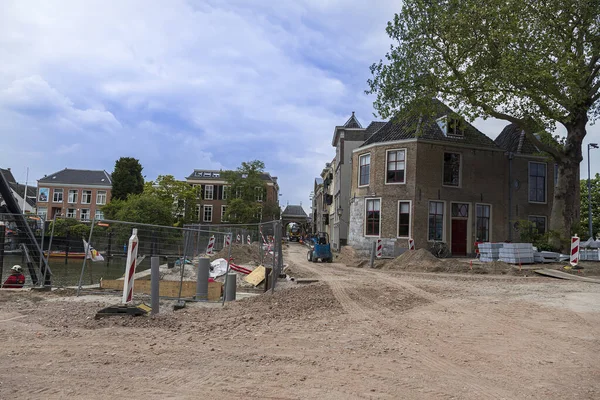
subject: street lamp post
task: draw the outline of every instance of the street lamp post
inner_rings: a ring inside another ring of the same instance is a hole
[[[591,198],[591,182],[590,159],[590,149],[598,149],[599,145],[596,143],[588,143],[587,147],[588,155],[587,153],[588,163],[588,180],[587,184],[588,188],[588,220],[589,238],[593,237],[592,209]]]

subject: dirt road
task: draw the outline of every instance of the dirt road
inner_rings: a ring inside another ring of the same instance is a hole
[[[0,293],[0,334],[4,342],[0,350],[0,399],[110,398],[124,395],[129,398],[284,399],[600,399],[600,285],[544,278],[404,273],[353,268],[338,264],[313,264],[306,261],[306,249],[300,245],[291,245],[287,252],[287,260],[298,275],[317,277],[321,282],[230,304],[224,308],[188,308],[175,313],[167,310],[156,319],[108,319],[97,321],[91,318],[102,303],[52,295]]]

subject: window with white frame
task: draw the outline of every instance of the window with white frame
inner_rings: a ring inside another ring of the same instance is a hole
[[[547,220],[545,216],[534,216],[530,215],[531,216],[528,216],[529,223],[530,221],[532,225],[531,228],[536,230],[538,234],[542,235],[546,233],[546,222]]]
[[[196,220],[199,221],[201,216],[202,206],[200,205],[196,205],[195,210]]]
[[[37,215],[44,219],[46,219],[47,215],[47,207],[38,207],[37,210]]]
[[[214,186],[212,185],[205,185],[204,199],[207,200],[213,200],[214,188]]]
[[[402,149],[403,150],[391,150],[387,151],[386,178],[386,183],[405,183],[405,162],[406,150]]]
[[[103,190],[99,190],[98,192],[97,190],[97,195],[96,204],[99,205],[105,205],[107,200],[107,192]]]
[[[82,199],[81,203],[84,204],[91,204],[92,196],[92,191],[90,190],[82,190]]]
[[[212,222],[213,208],[213,206],[211,205],[207,205],[203,206],[203,221],[206,222]]]
[[[74,208],[67,208],[66,218],[76,218],[77,210]]]
[[[226,205],[222,205],[221,208],[221,221],[223,222],[227,222],[226,217],[226,211],[227,207]]]
[[[64,202],[63,201],[63,189],[53,189],[53,202],[60,203]]]
[[[264,194],[264,188],[262,187],[256,187],[255,190],[255,201],[260,202],[264,201],[263,200]]]
[[[444,217],[444,202],[432,201],[429,204],[428,232],[428,240],[433,241],[443,241]]]
[[[546,203],[546,163],[530,162],[529,165],[529,202]]]
[[[76,189],[70,189],[68,193],[68,203],[73,204],[77,203],[78,201],[78,190]]]
[[[222,198],[223,200],[227,200],[229,189],[231,187],[224,185],[223,187]]]
[[[367,199],[365,206],[365,236],[380,236],[381,211],[381,199]]]
[[[411,201],[398,201],[398,237],[403,238],[411,238]]]
[[[461,159],[461,154],[457,153],[444,153],[443,180],[443,185],[448,186],[460,187]]]
[[[262,221],[262,207],[259,207],[257,211],[254,216],[258,221]]]
[[[103,220],[104,218],[104,212],[101,210],[96,210],[95,213],[95,220]]]
[[[366,154],[359,156],[359,186],[368,186],[370,181],[370,154]]]
[[[86,221],[90,220],[90,209],[81,209],[80,214],[81,212],[81,220]]]
[[[477,241],[482,242],[490,242],[490,237],[491,205],[476,204],[476,237]]]

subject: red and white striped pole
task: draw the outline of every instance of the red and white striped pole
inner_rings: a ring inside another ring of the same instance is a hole
[[[206,254],[208,255],[212,255],[213,253],[215,241],[215,237],[216,236],[212,235],[209,240],[209,242],[207,246]]]
[[[242,242],[241,235],[239,234],[237,234],[237,238],[236,238],[237,240],[236,241],[237,243],[241,243]]]
[[[249,235],[247,235],[247,245],[251,245],[251,236]]]
[[[134,277],[136,266],[137,257],[138,249],[138,244],[137,229],[133,227],[132,234],[129,240],[125,278],[124,282],[122,303],[124,304],[132,301],[133,290],[134,282]]]
[[[379,258],[383,257],[382,256],[382,251],[383,247],[382,245],[382,241],[381,239],[377,239],[376,253],[376,257]]]
[[[412,238],[408,240],[409,246],[409,250],[415,250],[415,246],[414,239],[413,240]]]
[[[226,234],[225,237],[224,243],[225,243],[224,247],[229,247],[231,244],[231,234]]]
[[[576,234],[571,240],[571,248],[570,261],[570,265],[574,267],[578,265],[579,260],[580,246],[580,238],[578,238]]]

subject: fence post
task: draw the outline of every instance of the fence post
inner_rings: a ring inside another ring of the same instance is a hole
[[[226,291],[229,279],[230,264],[232,248],[233,238],[233,236],[231,241],[230,239],[230,241],[227,260],[227,265],[225,279],[225,287],[223,292],[222,305],[223,307],[225,302],[227,293]],[[234,287],[235,290],[235,285],[237,285],[237,282],[235,282]],[[236,280],[236,276],[232,277]]]
[[[208,300],[208,284],[210,265],[210,261],[208,257],[201,257],[198,262],[197,273],[196,297],[196,300]]]
[[[87,250],[86,252],[84,248],[84,253],[85,253],[82,265],[82,268],[80,278],[78,283],[78,287],[77,291],[76,296],[79,296],[82,286],[82,282],[84,274],[87,258]],[[93,231],[95,223],[95,215],[92,220],[92,223],[90,229],[90,233],[88,239],[88,250],[91,246],[91,243]],[[50,255],[50,251],[49,249],[48,256],[49,257]],[[54,231],[54,225],[56,224],[53,224],[53,233]]]
[[[159,269],[159,257],[153,255],[151,258],[151,314],[154,315],[159,313],[159,282],[160,278]]]
[[[5,240],[5,225],[3,221],[0,221],[0,283],[4,282],[3,275],[4,254]]]

